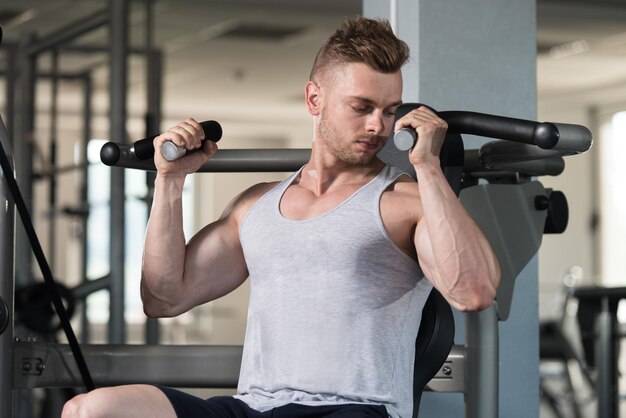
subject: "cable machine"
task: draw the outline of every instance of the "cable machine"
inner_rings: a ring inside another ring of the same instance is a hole
[[[591,134],[585,127],[553,124],[556,140],[543,149],[537,149],[534,128],[518,143],[503,141],[489,143],[477,150],[467,150],[461,158],[455,157],[447,164],[456,167],[462,190],[461,199],[492,244],[501,263],[502,281],[495,304],[485,311],[470,315],[468,321],[468,338],[466,346],[454,346],[446,363],[428,386],[431,390],[467,393],[466,417],[496,417],[498,409],[498,341],[497,322],[508,317],[515,278],[538,249],[543,232],[562,232],[567,222],[562,220],[567,211],[559,193],[546,189],[531,177],[543,175],[558,175],[564,168],[563,156],[584,152],[591,146]],[[184,387],[236,387],[242,347],[234,346],[130,346],[114,344],[105,346],[83,345],[83,351],[97,384],[103,386],[127,383],[156,383]],[[81,382],[68,347],[64,345],[17,342],[14,356],[22,366],[13,368],[14,387],[80,386]],[[308,160],[310,150],[222,150],[198,171],[293,171]],[[150,160],[141,161],[135,156],[132,145],[109,143],[100,151],[103,162],[121,167],[154,170],[153,164]],[[470,121],[480,120],[477,134],[485,134],[501,117],[491,115],[473,114]],[[531,127],[539,125],[535,122],[508,119],[500,132],[491,131],[490,135],[507,138],[509,130],[519,130],[520,124],[530,123]],[[462,121],[457,127],[449,120],[453,137],[467,130]],[[510,217],[527,220],[519,224],[510,221]],[[489,184],[478,184],[478,179],[487,179]]]
[[[89,281],[87,271],[87,218],[88,214],[87,187],[88,176],[87,145],[92,136],[92,123],[93,114],[91,102],[93,90],[91,68],[84,71],[70,72],[61,70],[60,61],[65,54],[84,55],[104,52],[109,55],[110,91],[110,137],[126,138],[127,58],[129,54],[143,55],[146,59],[147,105],[145,120],[147,134],[159,132],[161,119],[162,53],[153,47],[153,0],[145,0],[145,48],[129,49],[128,28],[129,2],[125,0],[112,0],[106,8],[41,38],[31,35],[24,37],[19,43],[2,45],[2,49],[7,56],[7,68],[0,70],[6,80],[7,132],[2,133],[7,142],[2,144],[8,151],[12,147],[16,173],[26,205],[33,212],[33,182],[44,181],[49,184],[49,257],[54,261],[55,218],[59,216],[73,216],[79,219],[82,236],[81,271],[83,282],[71,290],[59,284],[69,308],[76,301],[83,301],[94,292],[105,289],[110,293],[108,342],[125,343],[124,297],[124,222],[111,222],[110,264],[111,272],[104,277]],[[29,304],[32,296],[45,313],[53,314],[42,283],[33,280],[31,248],[21,226],[13,229],[11,211],[3,214],[3,239],[16,236],[14,265],[12,251],[3,242],[2,247],[11,263],[2,261],[2,269],[15,278],[14,284],[1,290],[0,323],[8,318],[3,334],[1,356],[11,358],[14,353],[12,346],[15,335],[38,334],[33,331],[21,331],[23,323],[15,323],[20,327],[14,330],[13,313],[19,306],[13,303],[15,290],[20,290],[19,301],[23,299]],[[56,161],[58,114],[58,93],[65,83],[75,83],[81,88],[83,99],[81,149],[80,163],[69,166],[59,166]],[[38,80],[50,80],[52,103],[50,110],[50,160],[46,169],[35,172],[33,168],[34,134],[36,130],[35,100]],[[0,379],[0,415],[30,418],[33,401],[31,391],[18,391],[12,403],[11,396],[12,381]],[[79,203],[76,207],[59,208],[55,197],[58,176],[72,171],[80,172]],[[111,219],[124,219],[124,174],[122,169],[111,169]],[[102,28],[109,28],[110,40],[107,45],[74,46],[73,41]],[[152,319],[146,325],[146,341],[153,344],[159,342],[158,323]],[[40,57],[50,54],[52,63],[50,72],[44,73],[38,68]],[[83,323],[82,339],[86,342],[89,336],[86,315],[86,306],[82,303]],[[41,325],[45,320],[34,318],[30,324]],[[151,193],[149,184],[147,200],[148,208]],[[28,313],[38,310],[29,305]]]

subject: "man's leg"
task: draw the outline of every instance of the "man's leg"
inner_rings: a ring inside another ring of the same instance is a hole
[[[63,410],[62,418],[145,418],[149,417],[170,418],[176,418],[176,414],[168,398],[159,388],[148,385],[128,385],[123,386],[97,389],[88,393],[79,395],[67,402]]]

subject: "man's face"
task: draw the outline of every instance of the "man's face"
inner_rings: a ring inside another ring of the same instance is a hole
[[[319,123],[319,137],[325,149],[339,160],[352,165],[367,165],[372,162],[385,143],[393,127],[396,109],[401,102],[402,84],[401,73],[381,73],[362,63],[351,63],[339,68],[330,76],[326,76],[321,83],[320,90],[322,101],[321,113]]]

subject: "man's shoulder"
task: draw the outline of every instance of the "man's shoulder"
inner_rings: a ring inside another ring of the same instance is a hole
[[[420,194],[417,182],[410,175],[403,174],[386,189],[381,198],[381,214],[384,220],[389,217],[394,218],[398,217],[405,219],[411,219],[411,222],[417,222],[421,213],[421,203]]]
[[[243,198],[249,200],[256,200],[278,185],[281,182],[277,181],[272,182],[268,182],[258,183],[250,187],[241,193]]]
[[[240,220],[243,219],[248,212],[252,207],[260,198],[279,184],[281,182],[262,182],[264,183],[259,183],[252,186],[242,192],[234,198],[231,204],[231,210],[233,215]]]
[[[393,194],[404,195],[408,195],[412,196],[419,195],[419,190],[418,186],[417,181],[404,172],[387,188],[386,192],[390,192]]]

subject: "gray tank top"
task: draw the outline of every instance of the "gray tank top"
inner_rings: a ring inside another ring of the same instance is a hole
[[[244,349],[237,397],[256,410],[264,411],[289,403],[316,405],[350,403],[383,404],[391,417],[410,417],[412,412],[413,368],[416,338],[424,305],[431,288],[416,262],[400,250],[388,237],[381,219],[379,205],[382,193],[404,173],[386,165],[376,177],[331,211],[312,219],[298,221],[286,219],[279,211],[280,199],[299,173],[294,174],[260,198],[252,208],[241,225],[240,236],[251,282],[251,289]]]

